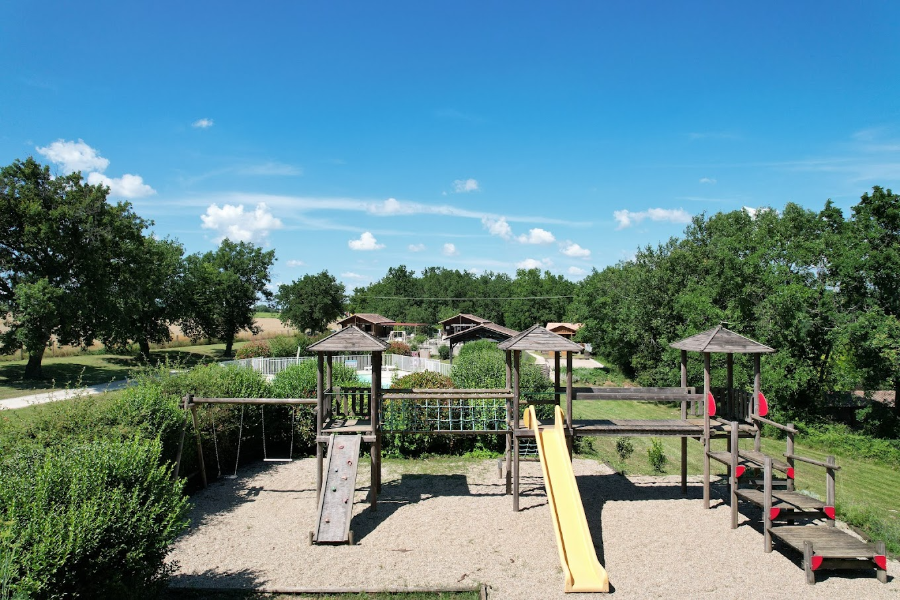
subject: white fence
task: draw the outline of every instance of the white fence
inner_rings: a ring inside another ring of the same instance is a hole
[[[432,371],[449,376],[451,371],[451,365],[443,363],[437,360],[405,356],[393,354],[384,354],[383,359],[383,366],[390,367],[403,371],[410,372]],[[232,365],[251,368],[267,376],[273,376],[290,366],[309,361],[315,361],[317,357],[285,357],[283,358],[253,358],[236,360],[219,363],[223,366]],[[332,362],[344,364],[357,370],[371,370],[371,355],[335,355]]]

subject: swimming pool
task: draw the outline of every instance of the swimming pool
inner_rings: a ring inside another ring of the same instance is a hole
[[[382,370],[381,375],[381,386],[383,389],[388,388],[391,386],[395,371],[388,371]],[[371,371],[357,371],[358,378],[365,383],[371,385],[372,379],[372,375]]]

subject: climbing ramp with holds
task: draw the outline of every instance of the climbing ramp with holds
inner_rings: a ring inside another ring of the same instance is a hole
[[[556,536],[559,555],[565,578],[565,592],[609,592],[608,574],[600,564],[596,554],[568,451],[564,415],[559,407],[555,406],[555,426],[541,429],[532,405],[525,412],[525,425],[533,430],[537,444],[552,519]]]
[[[359,457],[360,446],[362,439],[362,435],[341,435],[331,434],[327,450],[326,475],[320,494],[318,505],[317,526],[312,535],[312,542],[317,543],[353,543],[350,527]]]

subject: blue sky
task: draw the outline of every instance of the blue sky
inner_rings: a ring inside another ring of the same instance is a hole
[[[189,252],[212,250],[224,235],[276,249],[275,285],[326,269],[352,288],[379,279],[391,265],[432,266],[514,273],[517,266],[540,266],[574,279],[633,255],[636,248],[680,235],[691,215],[795,202],[818,211],[829,197],[847,211],[871,185],[900,188],[900,57],[896,42],[900,16],[899,2],[420,2],[205,2],[9,2],[0,11],[0,165],[32,155],[57,171],[80,169],[89,180],[111,186],[111,198],[131,201],[139,215],[155,220],[155,234],[176,237]]]

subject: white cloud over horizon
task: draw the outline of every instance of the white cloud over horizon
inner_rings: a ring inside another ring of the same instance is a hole
[[[552,260],[548,258],[540,259],[527,258],[522,261],[516,263],[516,269],[546,269],[553,266]]]
[[[716,184],[717,180],[713,178],[705,177],[704,177],[699,180],[699,183],[704,184]]]
[[[570,266],[567,270],[568,274],[573,276],[578,277],[584,276],[587,272],[587,270],[576,266]]]
[[[539,228],[532,228],[527,235],[523,234],[517,237],[517,241],[523,244],[543,245],[550,244],[556,241],[554,235],[549,231]]]
[[[35,148],[37,152],[62,168],[66,174],[85,171],[102,173],[108,166],[110,161],[100,156],[98,151],[88,145],[81,139],[77,141],[66,141],[61,138],[46,146]]]
[[[341,277],[345,279],[362,280],[367,280],[371,278],[354,272],[342,272]]]
[[[367,251],[380,250],[386,246],[383,244],[379,244],[374,236],[371,232],[367,231],[362,233],[359,239],[351,240],[348,241],[348,245],[352,250],[361,251]]]
[[[508,240],[512,238],[512,230],[507,222],[505,217],[501,217],[498,219],[487,217],[483,217],[481,220],[483,226],[488,230],[491,235],[497,236],[504,240]]]
[[[206,118],[202,118],[193,122],[191,126],[194,128],[206,129],[212,127],[214,123],[213,119]]]
[[[421,252],[425,250],[426,248],[425,244],[420,243],[418,244],[411,244],[408,246],[408,250],[412,252]]]
[[[67,174],[78,172],[87,173],[86,178],[87,183],[91,185],[103,185],[109,188],[110,195],[133,199],[153,195],[157,191],[144,182],[142,176],[131,174],[125,174],[117,179],[103,174],[109,165],[110,161],[100,155],[98,151],[87,144],[81,138],[76,141],[67,141],[61,138],[46,146],[35,148],[37,152],[58,166]]]
[[[682,209],[673,209],[651,208],[644,211],[630,211],[626,209],[614,211],[614,218],[618,224],[617,229],[623,229],[640,223],[647,219],[657,222],[668,222],[678,224],[686,224],[691,222],[691,215]]]
[[[462,180],[455,180],[453,183],[455,193],[467,193],[480,190],[478,181],[472,178]]]
[[[456,256],[460,254],[454,243],[444,243],[442,250],[442,254],[445,256]]]
[[[292,259],[285,262],[286,266],[290,268],[294,268],[302,266],[306,264],[301,260]]]
[[[219,234],[215,241],[218,243],[227,238],[233,241],[241,241],[258,243],[266,240],[272,230],[280,229],[284,226],[281,221],[274,217],[265,203],[259,203],[252,212],[245,212],[244,205],[236,205],[224,204],[221,208],[216,204],[209,206],[205,214],[201,216],[202,228],[213,230]]]
[[[111,178],[101,173],[95,172],[90,172],[87,177],[87,182],[92,185],[96,185],[101,184],[109,188],[111,196],[120,196],[131,199],[149,196],[158,193],[152,187],[144,183],[142,177],[138,175],[125,174],[120,178]]]
[[[591,254],[591,250],[582,247],[578,244],[568,240],[560,246],[560,252],[566,256],[578,258],[588,258]]]

